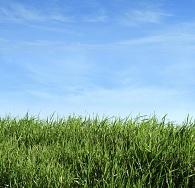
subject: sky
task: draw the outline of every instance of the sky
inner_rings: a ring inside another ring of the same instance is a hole
[[[16,116],[23,116],[28,112],[34,116],[46,117],[54,113],[61,117],[73,114],[78,115],[120,116],[121,117],[156,114],[160,118],[167,114],[168,121],[183,122],[188,114],[193,117],[195,113],[195,25],[195,0],[175,0],[171,1],[167,0],[68,0],[0,0],[0,117],[9,114]]]

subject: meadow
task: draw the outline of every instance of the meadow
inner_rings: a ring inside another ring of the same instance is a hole
[[[128,117],[124,119],[117,117],[104,117],[100,119],[98,116],[93,117],[71,116],[64,118],[53,118],[51,116],[44,120],[26,114],[26,116],[21,118],[12,118],[8,116],[0,118],[0,187],[37,188],[61,188],[59,187],[72,188],[121,188],[125,187],[132,188],[164,188],[168,187],[183,188],[187,187],[191,188],[195,187],[195,123],[188,117],[181,125],[177,125],[172,122],[167,122],[165,117],[159,120],[155,115],[150,117],[144,116],[133,118]]]

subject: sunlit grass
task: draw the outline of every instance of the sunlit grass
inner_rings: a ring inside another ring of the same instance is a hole
[[[111,118],[105,117],[101,119],[97,116],[93,118],[77,116],[71,116],[65,119],[57,118],[56,120],[48,118],[47,120],[41,120],[35,117],[31,117],[27,114],[24,118],[11,118],[8,116],[0,119],[0,187],[22,187],[31,188],[58,187],[101,187],[116,187],[120,188],[125,187],[144,187],[148,188],[161,187],[195,187],[195,123],[187,119],[182,125],[178,126],[173,123],[165,121],[165,116],[160,122],[155,116],[148,118],[144,117],[123,119],[119,118]]]

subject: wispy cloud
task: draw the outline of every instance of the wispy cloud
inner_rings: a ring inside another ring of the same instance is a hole
[[[83,21],[86,22],[93,22],[91,23],[101,22],[103,23],[107,21],[108,19],[108,17],[106,13],[105,9],[102,8],[96,11],[92,14],[87,16],[84,16]]]
[[[17,63],[21,64],[31,71],[35,81],[39,80],[43,83],[47,82],[58,85],[68,81],[67,88],[72,84],[78,87],[79,85],[83,86],[86,82],[86,88],[94,83],[94,85],[99,84],[101,79],[97,75],[101,77],[105,76],[109,83],[117,87],[122,86],[127,86],[132,83],[141,84],[145,83],[149,76],[151,74],[156,75],[156,80],[160,79],[166,82],[167,87],[182,87],[186,85],[193,85],[193,72],[194,68],[193,63],[194,54],[195,46],[194,48],[195,39],[193,31],[189,25],[179,31],[177,26],[173,29],[172,27],[168,30],[164,30],[154,35],[135,38],[131,40],[129,39],[111,43],[105,41],[104,44],[87,43],[81,42],[76,43],[72,42],[69,43],[57,40],[53,41],[51,40],[23,41],[11,44],[6,56],[10,56],[9,53],[12,49],[14,53],[16,49],[22,51],[23,61],[18,60]],[[34,58],[24,60],[24,53],[31,54]],[[115,62],[120,62],[120,68],[115,69],[118,64]],[[107,56],[103,59],[99,58],[107,53]],[[106,62],[103,67],[100,63],[102,61]],[[114,58],[116,53],[120,58]],[[78,81],[75,80],[76,76],[79,77]],[[24,52],[26,48],[29,52]],[[109,76],[114,77],[109,80]],[[151,70],[150,74],[146,72]],[[188,29],[188,33],[184,31]],[[162,85],[166,85],[163,81]],[[147,61],[147,68],[145,67]],[[152,84],[153,82],[145,84]],[[110,58],[111,55],[114,59]],[[108,69],[107,73],[104,72]]]
[[[132,45],[143,45],[158,44],[162,46],[163,45],[170,46],[170,45],[174,46],[178,46],[178,44],[184,44],[190,46],[194,46],[195,41],[195,37],[194,34],[190,33],[186,33],[180,32],[177,30],[176,30],[173,32],[166,31],[164,34],[159,33],[158,35],[149,36],[145,37],[139,37],[134,39],[124,40],[117,43],[119,45],[129,46]]]
[[[170,16],[172,15],[159,10],[141,9],[134,9],[132,10],[126,11],[123,15],[120,20],[119,20],[121,24],[128,26],[137,26],[141,24],[151,23],[152,24],[158,24],[162,23],[165,18]]]
[[[0,8],[0,18],[1,18],[0,22],[19,22],[29,21],[36,22],[51,21],[68,22],[72,21],[72,17],[65,16],[62,14],[53,10],[54,11],[45,12],[41,11],[41,10],[29,5],[25,4],[25,5],[20,3],[6,2],[8,3],[4,3]]]

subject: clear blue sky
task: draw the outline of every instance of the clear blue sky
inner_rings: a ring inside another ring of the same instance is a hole
[[[60,0],[0,0],[0,112],[1,116],[8,114],[23,116],[28,110],[32,115],[49,116],[55,111],[59,116],[66,116],[73,113],[78,114],[104,114],[110,116],[114,115],[124,117],[130,115],[135,116],[139,114],[144,115],[149,115],[155,112],[160,118],[167,113],[167,118],[173,121],[183,121],[188,113],[193,117],[195,113],[195,15],[194,9],[195,1],[191,0],[185,1],[153,0]]]

